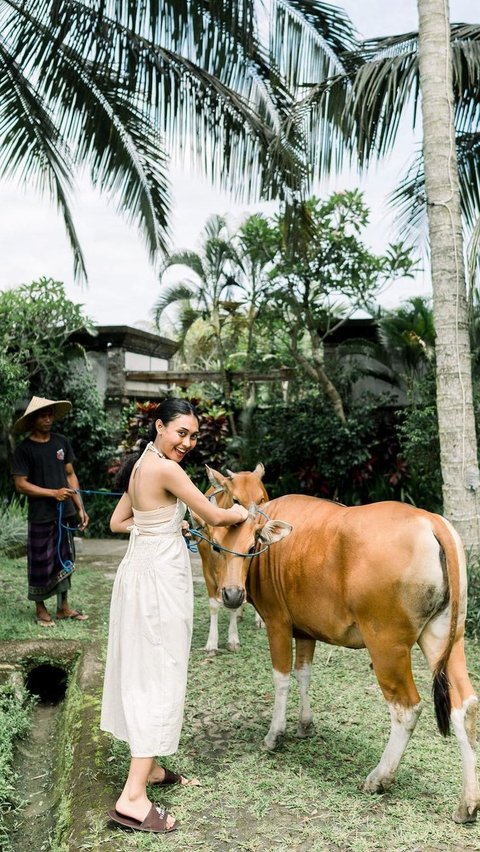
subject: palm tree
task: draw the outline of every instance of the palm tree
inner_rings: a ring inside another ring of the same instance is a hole
[[[419,96],[422,91],[424,191],[422,169],[396,194],[399,199],[409,195],[409,208],[417,218],[422,207],[428,207],[435,325],[436,329],[437,396],[445,512],[454,522],[471,551],[480,552],[480,534],[475,493],[480,484],[473,416],[467,307],[461,225],[472,238],[473,249],[478,248],[480,204],[480,170],[478,166],[478,147],[480,143],[480,102],[478,84],[480,73],[480,25],[449,24],[448,5],[442,0],[418,0],[420,32],[366,42],[350,58],[346,72],[312,90],[303,107],[324,110],[326,101],[344,104],[344,123],[349,135],[344,138],[343,154],[357,152],[362,167],[386,154],[394,146],[401,117],[410,109],[416,127]],[[438,98],[440,117],[434,104],[426,105],[434,97]],[[456,143],[460,152],[460,173],[457,166]],[[470,259],[471,270],[476,267],[477,257]],[[433,76],[438,75],[435,96]],[[428,54],[429,64],[422,58]],[[431,24],[436,19],[438,29]]]
[[[157,301],[154,307],[154,315],[157,326],[159,326],[165,311],[175,304],[180,309],[178,331],[181,350],[184,349],[188,333],[199,320],[203,321],[203,341],[212,343],[217,368],[222,374],[222,388],[225,401],[229,405],[231,397],[230,383],[226,366],[228,353],[225,346],[225,335],[231,320],[232,310],[236,304],[234,297],[235,280],[232,274],[241,262],[224,217],[215,215],[208,220],[200,237],[200,251],[180,250],[166,256],[161,271],[162,275],[170,268],[176,266],[186,267],[189,272],[172,286],[166,288]]]
[[[425,183],[428,213],[435,323],[436,329],[437,400],[444,506],[444,510],[462,536],[465,546],[477,555],[480,551],[480,536],[476,490],[480,487],[472,388],[467,296],[466,292],[458,170],[455,149],[451,50],[448,35],[448,6],[444,0],[418,0],[419,18],[419,66],[422,101]],[[467,821],[468,814],[459,814],[459,821]]]
[[[421,297],[412,297],[397,308],[381,315],[378,320],[379,334],[380,341],[391,368],[391,378],[395,379],[399,375],[405,381],[410,400],[414,405],[416,401],[416,388],[418,381],[425,373],[428,366],[433,363],[435,352],[435,332],[433,318],[433,313],[429,300]],[[380,353],[375,349],[375,355],[383,360]]]
[[[328,103],[335,104],[338,111],[343,109],[344,135],[337,154],[341,162],[347,157],[357,157],[361,169],[391,152],[396,143],[398,129],[403,116],[411,117],[413,130],[417,129],[420,123],[419,32],[408,32],[403,34],[363,41],[344,58],[345,72],[313,86],[308,95],[297,107],[303,113],[310,112],[312,122],[324,115]],[[480,25],[446,22],[450,33],[453,97],[452,111],[455,123],[455,136],[459,174],[463,221],[466,233],[469,237],[477,225],[480,214],[480,98],[478,88],[480,72]],[[399,224],[403,234],[407,227],[416,238],[426,212],[426,203],[423,150],[416,157],[392,199],[401,210]]]
[[[346,13],[318,0],[273,0],[267,28],[259,19],[259,4],[254,0],[211,2],[207,0],[146,0],[140,4],[119,0],[63,0],[0,1],[0,174],[48,193],[62,213],[73,253],[76,276],[85,277],[85,264],[69,203],[77,169],[87,170],[94,185],[117,199],[118,206],[142,231],[152,258],[167,247],[170,201],[167,161],[171,155],[191,162],[208,177],[246,197],[286,197],[297,191],[307,172],[302,136],[289,118],[292,99],[284,80],[301,77],[308,64],[318,80],[342,68],[337,56],[352,46],[353,30]],[[327,120],[334,138],[334,121]]]

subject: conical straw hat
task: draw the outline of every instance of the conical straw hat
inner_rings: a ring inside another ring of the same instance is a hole
[[[27,430],[29,425],[28,421],[31,415],[45,408],[52,408],[53,412],[54,420],[59,420],[68,413],[72,406],[71,402],[66,400],[55,401],[35,396],[33,396],[28,405],[23,415],[15,423],[13,430],[16,434]]]

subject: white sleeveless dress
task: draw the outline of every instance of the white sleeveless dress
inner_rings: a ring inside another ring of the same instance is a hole
[[[132,757],[149,757],[172,754],[177,750],[182,726],[193,618],[193,587],[190,560],[181,529],[186,506],[178,499],[176,504],[148,511],[133,510],[134,519],[127,552],[118,569],[112,592],[106,665],[100,728],[129,743]],[[157,451],[150,443],[135,467],[139,467],[146,452]]]

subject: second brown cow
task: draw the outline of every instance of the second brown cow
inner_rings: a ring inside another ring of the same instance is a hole
[[[246,471],[234,472],[228,470],[225,476],[207,466],[207,473],[211,485],[206,495],[217,502],[218,506],[226,509],[238,503],[247,508],[253,503],[261,505],[268,500],[268,495],[262,481],[265,472],[263,464],[258,463],[253,471]],[[209,632],[205,648],[210,655],[215,655],[218,651],[218,613],[222,605],[222,601],[218,599],[217,592],[219,580],[218,573],[220,564],[219,555],[206,541],[199,539],[198,547],[202,562],[202,568],[209,598],[210,608],[210,619]],[[238,621],[242,611],[242,606],[230,610],[227,646],[230,651],[238,651],[240,646],[238,631]],[[213,529],[204,524],[202,528],[208,539],[212,535]]]

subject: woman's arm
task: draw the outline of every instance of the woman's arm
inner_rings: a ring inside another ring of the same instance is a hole
[[[132,506],[128,493],[124,493],[120,499],[110,519],[110,528],[112,532],[121,533],[129,532],[129,528],[134,522]]]
[[[240,523],[246,519],[249,511],[237,503],[229,509],[222,509],[208,499],[193,483],[179,464],[165,458],[162,462],[162,486],[185,503],[195,514],[212,526],[227,526]]]

